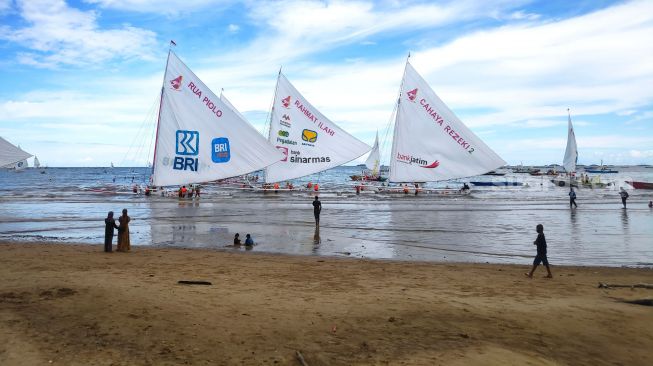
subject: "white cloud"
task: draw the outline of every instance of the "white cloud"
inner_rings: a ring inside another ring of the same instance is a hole
[[[186,0],[182,1],[176,0],[84,0],[84,2],[91,4],[95,4],[103,8],[149,13],[155,13],[172,15],[180,13],[187,13],[201,9],[209,8],[223,7],[235,2],[234,0]]]
[[[630,150],[629,153],[630,156],[634,158],[652,158],[653,156],[653,150]]]
[[[516,20],[524,20],[533,21],[538,19],[542,16],[540,14],[532,13],[528,13],[521,10],[513,12],[506,17],[507,19]]]
[[[239,26],[235,24],[229,24],[227,28],[228,32],[232,33],[236,33],[240,30],[240,26]]]
[[[151,31],[125,25],[118,29],[100,29],[97,23],[97,14],[92,11],[83,11],[70,7],[62,0],[18,0],[19,14],[29,26],[13,29],[7,26],[0,28],[0,38],[20,44],[31,51],[19,53],[18,58],[21,63],[42,67],[55,67],[59,65],[91,65],[116,58],[122,58],[126,59],[137,58],[145,59],[150,58],[156,42],[155,34]]]
[[[11,9],[12,7],[12,0],[0,0],[0,14],[1,14]]]

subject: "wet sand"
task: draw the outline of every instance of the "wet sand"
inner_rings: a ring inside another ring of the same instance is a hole
[[[101,245],[77,245],[1,243],[0,248],[0,365],[52,365],[300,365],[295,352],[300,351],[308,365],[548,365],[581,364],[606,365],[653,365],[653,307],[623,303],[619,299],[652,299],[653,289],[597,289],[598,282],[625,284],[653,283],[653,269],[586,267],[553,267],[554,279],[544,279],[541,267],[533,280],[523,277],[528,266],[485,264],[442,264],[262,254],[258,253],[137,247],[132,253],[101,253]],[[213,282],[211,286],[178,285],[177,280],[201,280]]]

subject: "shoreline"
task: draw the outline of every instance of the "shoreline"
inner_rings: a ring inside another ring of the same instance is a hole
[[[653,290],[623,288],[597,289],[598,281],[619,284],[653,283],[653,270],[637,268],[551,266],[555,279],[543,279],[546,270],[538,268],[532,280],[522,275],[530,266],[470,263],[438,263],[259,253],[182,248],[133,247],[131,253],[102,253],[102,244],[21,244],[0,242],[0,274],[4,280],[0,286],[0,363],[4,365],[49,363],[71,365],[102,364],[126,365],[131,364],[298,364],[294,353],[299,350],[309,365],[393,364],[434,365],[573,364],[577,363],[646,365],[653,362],[648,346],[653,342],[651,307],[624,303],[619,300],[651,299]],[[178,280],[200,280],[212,282],[211,286],[178,285]]]

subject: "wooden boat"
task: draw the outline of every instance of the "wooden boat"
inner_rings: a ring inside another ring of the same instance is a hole
[[[483,174],[483,175],[494,176],[503,176],[507,173],[498,172],[493,170],[493,171],[488,172]]]
[[[498,182],[485,182],[475,181],[477,182],[472,181],[470,183],[476,186],[522,186],[525,184],[522,182],[512,182],[508,181]]]
[[[653,183],[649,182],[629,181],[627,181],[625,182],[632,186],[636,189],[642,189],[653,190]]]

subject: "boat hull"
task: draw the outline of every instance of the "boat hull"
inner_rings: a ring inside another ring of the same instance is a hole
[[[630,185],[634,187],[632,188],[639,189],[653,190],[653,183],[649,182],[629,181],[625,181]]]
[[[499,187],[510,186],[522,186],[525,184],[521,182],[469,182],[472,184],[476,186],[495,186]]]

